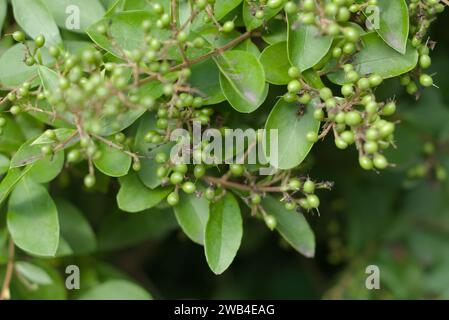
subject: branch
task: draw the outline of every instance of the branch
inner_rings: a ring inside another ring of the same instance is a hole
[[[10,239],[9,244],[9,253],[7,267],[3,284],[2,289],[0,295],[0,300],[4,300],[8,299],[9,293],[10,282],[11,282],[13,272],[14,256],[14,244],[12,239]]]
[[[227,50],[237,45],[247,39],[253,34],[249,31],[245,33],[234,39],[225,45],[221,47],[215,49],[205,54],[198,57],[192,59],[187,62],[184,62],[174,66],[169,69],[169,72],[173,72],[178,71],[187,67],[205,60],[210,57],[212,57],[222,53]],[[152,75],[140,81],[140,84],[144,84],[149,82],[155,79],[157,79],[157,75]]]

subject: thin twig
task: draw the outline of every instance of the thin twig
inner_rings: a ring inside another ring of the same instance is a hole
[[[14,253],[15,249],[13,240],[11,238],[9,241],[9,253],[7,266],[4,280],[2,288],[0,295],[0,300],[5,300],[8,298],[9,292],[10,283],[12,278],[13,271],[14,257]]]

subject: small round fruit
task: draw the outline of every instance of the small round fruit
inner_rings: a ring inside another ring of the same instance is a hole
[[[44,46],[46,41],[45,37],[42,35],[40,35],[36,37],[34,41],[37,47],[40,48]]]
[[[421,67],[421,68],[426,69],[430,67],[431,63],[431,59],[429,55],[425,54],[425,55],[420,56],[419,63]]]
[[[315,183],[313,181],[309,180],[307,180],[306,182],[305,180],[303,187],[303,191],[308,194],[311,194],[315,192]]]
[[[204,165],[198,164],[200,165],[196,165],[193,172],[195,177],[198,179],[202,178],[205,174],[206,173],[206,169]]]
[[[432,77],[426,74],[422,74],[419,79],[421,85],[425,87],[429,87],[433,85],[433,81]]]
[[[320,200],[319,200],[318,196],[314,195],[315,194],[311,194],[307,196],[307,202],[310,207],[310,208],[314,208],[314,209],[318,208],[320,204]]]
[[[373,169],[373,161],[367,156],[361,156],[359,159],[359,163],[362,169],[366,170],[370,170]]]
[[[272,231],[276,228],[277,224],[277,221],[275,217],[271,215],[266,215],[264,218],[264,220],[268,228]]]
[[[235,176],[242,176],[244,172],[244,167],[242,165],[238,164],[231,164],[230,167],[230,172]]]
[[[184,179],[184,175],[178,172],[173,172],[170,176],[170,182],[174,185],[181,184]]]
[[[319,138],[317,133],[312,131],[311,131],[306,134],[306,138],[309,142],[314,143],[318,141],[318,137]]]
[[[294,78],[292,79],[298,78],[301,74],[300,70],[296,67],[293,66],[288,69],[288,73],[289,77]]]
[[[290,190],[299,190],[301,188],[301,184],[300,180],[299,180],[295,178],[291,179],[290,180],[288,183],[288,186]]]
[[[384,155],[378,154],[376,154],[373,159],[373,161],[374,165],[377,169],[382,170],[388,167],[388,162]]]
[[[196,185],[193,183],[189,181],[187,181],[182,185],[182,189],[185,193],[190,194],[194,193],[196,190]]]
[[[253,205],[257,205],[261,203],[261,199],[262,199],[260,195],[261,194],[256,193],[252,193],[250,198]]]
[[[84,184],[86,188],[90,189],[90,188],[94,187],[95,183],[96,183],[96,179],[94,175],[90,175],[90,174],[86,176],[85,176],[84,180]]]
[[[232,21],[227,21],[227,23],[226,21],[222,27],[223,32],[228,33],[232,32],[234,30],[235,26],[234,22]]]
[[[12,34],[13,39],[17,42],[24,42],[25,40],[25,34],[21,31],[17,31]]]
[[[215,190],[212,188],[207,188],[205,192],[205,198],[210,201],[214,199],[215,197]]]
[[[362,120],[362,119],[359,113],[355,111],[349,111],[351,112],[347,112],[345,116],[345,121],[347,125],[352,126],[356,126],[360,124]]]
[[[382,114],[386,116],[390,116],[394,114],[396,110],[396,103],[392,101],[390,102],[388,102],[382,109]]]
[[[167,203],[171,206],[176,206],[179,202],[179,194],[176,192],[171,192],[167,197]]]
[[[301,83],[297,80],[293,80],[289,82],[288,87],[288,91],[291,93],[298,93],[302,88],[302,87]]]
[[[176,172],[183,174],[187,173],[188,169],[187,165],[184,163],[179,163],[175,165],[174,170]]]
[[[333,97],[332,90],[326,87],[325,87],[321,89],[320,89],[319,93],[320,97],[323,101],[325,101]]]
[[[286,202],[285,204],[285,208],[290,211],[296,209],[297,206],[295,202],[291,201],[292,202]]]
[[[377,142],[373,141],[368,141],[364,144],[364,148],[365,152],[369,154],[373,154],[377,152],[379,148]]]

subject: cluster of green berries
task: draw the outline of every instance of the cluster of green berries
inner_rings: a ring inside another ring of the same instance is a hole
[[[345,64],[344,67],[346,83],[341,88],[341,97],[336,97],[330,88],[324,87],[318,90],[307,87],[301,79],[300,71],[295,67],[291,67],[288,73],[293,78],[287,86],[288,92],[284,95],[284,99],[289,102],[297,102],[301,104],[307,104],[313,98],[318,96],[322,102],[315,108],[313,116],[317,120],[325,123],[327,127],[333,129],[335,144],[339,149],[345,149],[350,145],[355,144],[360,154],[359,161],[362,168],[367,170],[374,169],[385,169],[389,163],[381,151],[392,145],[394,139],[395,123],[384,120],[382,117],[394,115],[397,106],[393,100],[383,103],[377,102],[373,90],[383,82],[382,77],[376,74],[365,77],[361,77],[351,64]],[[318,141],[319,135],[315,132],[308,132],[305,138],[314,143]]]
[[[305,210],[309,210],[318,209],[320,202],[319,197],[315,194],[316,188],[316,183],[309,179],[303,181],[297,178],[293,178],[288,181],[286,185],[282,187],[287,194],[284,198],[285,200],[285,208],[288,210],[294,210],[300,208]],[[300,198],[295,198],[296,193],[301,192],[305,196]]]
[[[419,93],[419,85],[425,88],[432,87],[434,83],[431,75],[424,72],[431,66],[432,61],[429,55],[430,49],[427,44],[423,44],[418,47],[419,58],[419,62],[417,68],[408,74],[404,75],[400,78],[400,83],[405,87],[408,94],[417,96]]]

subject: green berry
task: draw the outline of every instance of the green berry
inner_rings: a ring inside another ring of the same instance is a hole
[[[21,31],[17,31],[12,34],[13,39],[17,42],[24,42],[25,40],[25,34]]]
[[[335,143],[336,147],[342,150],[346,149],[348,146],[348,145],[344,140],[340,138],[336,138],[335,141]]]
[[[90,189],[90,188],[94,187],[94,186],[96,183],[96,179],[94,175],[92,175],[88,174],[90,175],[85,176],[84,180],[84,184],[86,188]]]
[[[291,201],[290,202],[286,202],[285,204],[285,208],[290,211],[294,210],[294,208],[295,210],[297,206],[295,202]]]
[[[271,215],[266,215],[264,218],[264,220],[266,224],[269,229],[269,230],[273,231],[276,227],[277,225],[277,221],[275,217]]]
[[[155,161],[160,164],[163,164],[167,162],[168,158],[167,154],[164,152],[158,152],[155,157]]]
[[[316,132],[312,131],[311,131],[306,134],[306,138],[309,142],[314,143],[318,141],[318,134]]]
[[[36,47],[40,48],[44,46],[46,41],[45,37],[42,35],[40,35],[36,37],[34,41],[36,45]]]
[[[314,208],[314,209],[318,208],[320,204],[320,200],[319,199],[316,195],[312,194],[311,194],[307,196],[307,202],[310,208]]]
[[[244,167],[242,165],[238,164],[231,164],[230,167],[230,172],[235,176],[242,176],[244,172]]]
[[[187,181],[189,182],[185,182],[182,186],[182,190],[186,193],[188,194],[192,194],[196,191],[196,187],[194,183]]]
[[[394,114],[396,110],[396,105],[394,101],[387,103],[382,109],[382,114],[386,116],[390,116]]]
[[[207,188],[205,192],[205,198],[210,201],[212,201],[215,197],[215,190],[212,188]]]
[[[300,70],[296,67],[293,66],[288,69],[288,73],[289,77],[293,78],[294,79],[298,78],[301,74]]]
[[[369,170],[373,169],[373,162],[369,157],[365,156],[361,156],[359,159],[359,163],[361,167],[365,170]]]
[[[372,74],[368,79],[371,87],[376,87],[380,85],[383,81],[383,79],[380,75],[376,74]]]
[[[205,174],[206,173],[206,169],[204,165],[196,165],[194,169],[194,176],[198,179],[202,178]]]
[[[290,179],[290,181],[288,183],[288,188],[291,190],[299,190],[301,187],[301,183],[298,179],[294,178],[295,179]]]
[[[222,27],[223,32],[228,33],[232,32],[234,30],[235,26],[234,22],[232,21],[227,21],[227,23],[226,21]]]
[[[179,163],[175,165],[174,170],[174,171],[182,174],[186,174],[188,170],[188,166],[184,163]]]
[[[261,203],[261,199],[262,199],[260,195],[261,194],[256,193],[252,193],[254,194],[251,194],[250,198],[253,205],[257,205]]]
[[[268,7],[272,9],[276,9],[280,7],[283,3],[283,0],[268,0],[267,5]]]
[[[319,93],[320,97],[323,101],[325,101],[333,97],[332,90],[326,87],[325,87],[321,89],[320,89]]]
[[[176,206],[179,202],[179,194],[176,192],[171,192],[167,197],[167,203],[171,206]]]
[[[374,166],[378,169],[381,170],[385,169],[388,165],[388,161],[387,160],[384,156],[380,154],[376,154],[373,159]]]
[[[315,191],[315,187],[316,187],[314,182],[310,180],[306,180],[308,181],[305,181],[303,187],[303,191],[308,194],[313,194]]]
[[[341,139],[342,139],[345,143],[350,144],[354,143],[355,139],[355,136],[353,132],[351,131],[345,131],[340,134]]]
[[[422,74],[419,79],[421,85],[425,87],[429,87],[433,85],[433,81],[432,77],[426,74]]]
[[[324,119],[325,115],[323,109],[317,109],[315,110],[314,111],[314,115],[313,113],[314,119],[315,119],[319,121],[322,121]]]
[[[297,93],[301,90],[302,86],[300,82],[297,80],[293,80],[289,82],[288,87],[288,91],[291,93]]]
[[[359,113],[355,111],[349,111],[351,112],[347,112],[345,116],[345,121],[347,125],[352,126],[356,126],[360,124],[362,120],[362,119]]]
[[[429,55],[425,54],[426,55],[421,55],[419,61],[419,65],[420,63],[421,68],[426,69],[430,67],[431,63],[431,57],[430,59]]]
[[[180,184],[184,179],[184,175],[178,172],[173,172],[170,176],[170,182],[174,185]]]
[[[364,149],[366,153],[371,154],[373,154],[377,152],[379,148],[377,142],[373,141],[367,141],[364,145]]]

